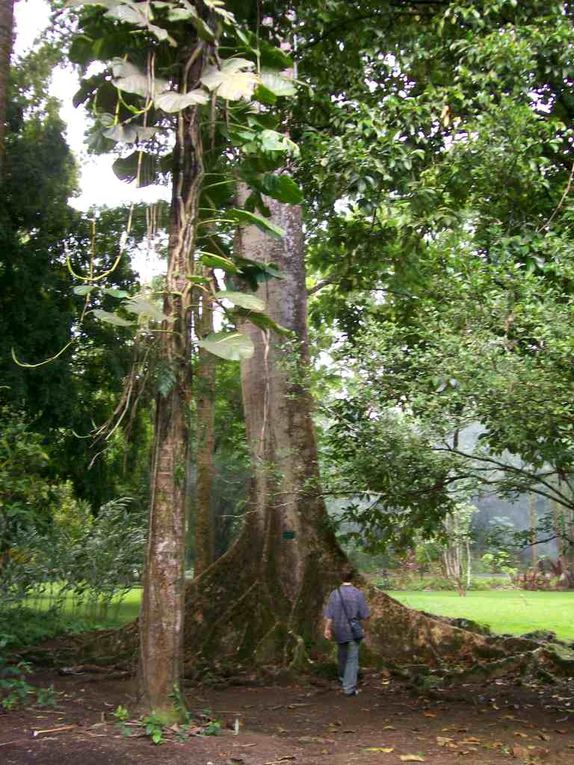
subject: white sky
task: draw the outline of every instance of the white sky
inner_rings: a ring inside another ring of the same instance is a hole
[[[66,134],[67,142],[75,154],[80,171],[80,195],[69,200],[70,204],[77,209],[85,211],[94,206],[115,206],[133,201],[153,202],[159,198],[167,199],[169,191],[164,187],[154,186],[139,189],[116,178],[111,167],[115,157],[107,155],[97,156],[88,156],[84,143],[87,115],[83,108],[76,109],[72,103],[73,96],[79,88],[78,76],[70,69],[58,68],[53,75],[50,91],[61,103],[60,113],[67,126]],[[32,48],[35,40],[49,23],[50,7],[46,0],[19,0],[15,6],[16,36],[14,50],[15,56],[21,56]],[[141,252],[135,256],[133,265],[138,270],[143,281],[147,281],[155,274],[163,272],[165,266],[151,253]]]

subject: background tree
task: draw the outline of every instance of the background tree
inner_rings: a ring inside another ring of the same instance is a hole
[[[43,44],[38,50],[12,66],[11,95],[9,113],[10,132],[6,144],[5,170],[0,201],[0,298],[4,307],[0,321],[0,380],[2,400],[26,411],[36,432],[41,434],[53,457],[48,468],[53,480],[72,479],[77,494],[97,506],[121,494],[146,495],[138,472],[146,456],[144,416],[136,417],[133,424],[140,437],[137,450],[127,437],[129,471],[123,470],[123,455],[113,448],[94,461],[97,451],[89,438],[83,438],[110,416],[130,365],[132,331],[124,329],[120,335],[88,313],[80,327],[77,320],[86,296],[74,292],[75,279],[70,271],[82,274],[108,272],[116,258],[118,240],[125,228],[128,210],[94,212],[85,217],[67,203],[76,190],[76,168],[65,139],[56,101],[47,96],[47,83],[61,52],[54,47]],[[102,288],[93,304],[96,310],[110,309],[116,301],[113,294],[126,294],[135,287],[135,276],[125,259],[107,277],[99,281]],[[144,211],[140,209],[133,212],[134,223],[127,244],[130,249],[142,240]],[[84,343],[72,353],[64,353],[47,365],[41,363],[65,347],[73,336]],[[116,442],[125,436],[121,428],[116,435]]]
[[[0,7],[0,174],[2,170],[4,155],[4,147],[8,93],[10,62],[13,40],[14,10],[14,5],[13,0],[2,0]]]

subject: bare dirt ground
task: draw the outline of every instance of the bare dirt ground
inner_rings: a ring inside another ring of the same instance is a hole
[[[399,765],[403,762],[424,762],[434,765],[491,765],[541,763],[548,765],[574,765],[574,685],[560,685],[537,688],[500,683],[485,687],[460,687],[452,691],[436,692],[434,699],[426,698],[392,679],[373,673],[365,678],[360,696],[345,699],[335,684],[325,681],[269,687],[251,686],[232,686],[222,689],[199,687],[186,689],[190,704],[195,714],[209,713],[223,724],[218,736],[193,736],[180,743],[174,737],[157,747],[134,725],[130,738],[122,734],[112,714],[119,704],[136,711],[132,682],[89,673],[63,677],[45,672],[33,678],[38,685],[55,684],[56,709],[37,708],[0,714],[0,765],[120,765],[124,763],[168,765]]]

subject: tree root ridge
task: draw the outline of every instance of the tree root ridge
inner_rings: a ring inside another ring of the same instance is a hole
[[[118,629],[100,630],[72,636],[68,635],[19,651],[19,655],[39,666],[50,667],[59,667],[89,664],[112,667],[116,669],[125,669],[134,670],[139,644],[139,624],[137,620]]]
[[[400,675],[424,687],[443,686],[481,681],[508,676],[552,680],[558,677],[574,677],[574,646],[560,641],[552,641],[548,632],[541,636],[545,640],[533,639],[539,635],[521,636],[496,635],[471,622],[468,626],[462,622],[443,618],[409,609],[373,587],[369,592],[372,614],[366,642],[367,651],[370,656],[383,661]]]
[[[328,577],[314,581],[322,566],[311,565],[299,595],[293,599],[286,597],[279,579],[267,575],[255,562],[248,548],[242,544],[188,585],[186,595],[184,654],[184,675],[198,681],[211,677],[250,676],[260,675],[268,678],[277,674],[311,672],[321,661],[333,661],[334,646],[321,638],[322,603],[332,583]],[[372,614],[362,650],[363,664],[374,666],[386,666],[402,677],[424,688],[470,683],[503,677],[552,679],[574,676],[574,645],[552,640],[549,634],[519,637],[494,635],[477,627],[412,610],[372,587],[364,585]],[[100,631],[54,641],[22,652],[28,659],[47,666],[63,666],[89,663],[134,669],[138,653],[139,626],[137,621],[117,630]],[[308,594],[315,586],[318,592],[313,601]]]

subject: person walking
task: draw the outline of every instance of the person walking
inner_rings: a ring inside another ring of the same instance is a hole
[[[355,573],[352,568],[348,567],[342,571],[342,584],[330,594],[324,613],[325,619],[324,637],[328,640],[335,639],[338,645],[338,658],[339,680],[343,687],[343,691],[346,696],[357,696],[357,681],[359,665],[359,655],[360,643],[364,636],[364,622],[369,618],[369,609],[363,592],[356,588],[352,583]]]

